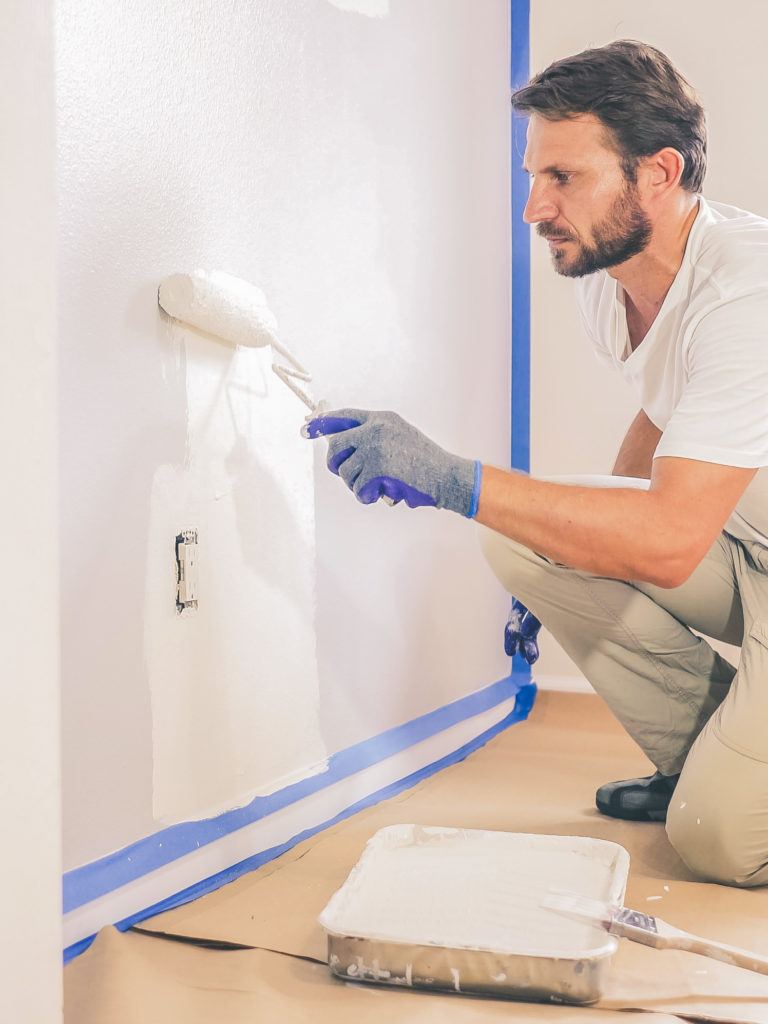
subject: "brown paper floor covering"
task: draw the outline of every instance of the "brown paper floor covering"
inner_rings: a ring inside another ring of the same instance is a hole
[[[411,823],[598,837],[625,845],[632,860],[626,904],[656,915],[685,930],[768,955],[768,889],[744,890],[696,882],[671,848],[662,825],[622,822],[600,816],[593,807],[594,789],[605,781],[650,773],[652,767],[594,695],[541,692],[528,721],[513,726],[464,761],[298,845],[282,857],[197,901],[144,922],[139,928],[165,935],[240,944],[251,949],[211,950],[137,932],[102,931],[93,946],[65,969],[65,1024],[215,1024],[316,1022],[330,1024],[391,1022],[421,1024],[495,1020],[597,1024],[628,1021],[628,1012],[643,1011],[648,1024],[689,1019],[768,1024],[768,978],[688,953],[652,950],[623,940],[615,957],[603,1000],[591,1008],[574,1008],[419,992],[342,982],[330,976],[325,960],[325,936],[315,920],[332,893],[341,885],[372,834],[386,824]]]

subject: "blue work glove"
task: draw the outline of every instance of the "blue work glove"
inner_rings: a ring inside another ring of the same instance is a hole
[[[332,472],[339,475],[362,503],[370,504],[382,497],[394,505],[403,499],[410,508],[428,506],[450,509],[467,517],[474,517],[477,511],[482,471],[481,463],[451,455],[395,413],[340,408],[307,421],[302,432],[308,438],[329,437],[327,464]]]
[[[528,664],[532,665],[539,657],[539,651],[536,638],[541,627],[540,621],[521,603],[517,599],[513,599],[513,603],[504,632],[504,645],[506,654],[511,657],[519,652]]]

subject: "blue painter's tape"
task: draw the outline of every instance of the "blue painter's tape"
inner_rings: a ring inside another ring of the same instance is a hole
[[[530,228],[522,219],[528,196],[528,179],[521,167],[526,143],[527,118],[513,113],[511,137],[511,179],[512,267],[511,286],[512,296],[511,353],[511,467],[526,472],[530,471],[530,250]],[[513,90],[527,83],[530,73],[530,0],[511,0],[511,54],[510,83]],[[512,673],[530,676],[531,668],[519,652],[512,658]]]
[[[368,807],[398,794],[444,768],[461,761],[506,728],[526,719],[535,701],[537,689],[535,684],[528,682],[519,685],[513,710],[499,722],[445,757],[362,799],[332,818],[311,829],[306,830],[285,843],[255,855],[117,923],[116,927],[122,932],[147,919],[192,901],[215,890],[248,872],[255,870],[289,850],[304,840]],[[64,951],[65,963],[89,947],[95,938],[95,934],[69,947]]]
[[[112,854],[66,873],[64,877],[64,911],[69,912],[199,848],[379,762],[458,723],[493,707],[515,695],[531,678],[527,671],[523,676],[509,676],[481,690],[332,755],[326,771],[288,786],[268,796],[255,798],[247,806],[226,812],[212,819],[182,823],[162,830]]]
[[[511,467],[527,472],[530,470],[530,229],[522,218],[528,195],[528,179],[521,166],[526,142],[527,117],[512,115],[511,185],[512,259],[512,320],[511,333],[512,355],[512,382]],[[530,15],[529,0],[511,0],[511,86],[513,90],[528,81],[530,64]]]
[[[518,675],[526,675],[530,678],[532,678],[532,668],[521,653],[517,652],[512,658],[513,674]]]
[[[117,923],[116,927],[123,931],[144,920],[187,903],[219,888],[246,873],[255,870],[291,849],[299,843],[361,811],[412,787],[424,779],[447,767],[463,760],[470,754],[484,745],[496,735],[516,723],[526,719],[535,701],[537,689],[535,684],[527,683],[518,690],[514,708],[500,721],[451,753],[436,761],[362,799],[330,819],[297,835],[288,841],[238,863],[152,906]]]
[[[65,948],[63,952],[63,961],[65,965],[73,959],[88,949],[92,944],[97,936],[94,934]]]

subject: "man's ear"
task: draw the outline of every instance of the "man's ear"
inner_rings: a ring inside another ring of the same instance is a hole
[[[685,169],[685,161],[683,155],[677,150],[672,147],[666,147],[646,159],[643,168],[646,184],[653,195],[657,197],[678,186]]]

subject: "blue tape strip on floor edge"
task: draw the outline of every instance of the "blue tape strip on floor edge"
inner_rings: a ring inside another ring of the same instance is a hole
[[[65,966],[72,960],[87,950],[92,944],[96,937],[96,933],[71,945],[63,950],[63,962]]]
[[[362,810],[394,796],[443,769],[461,761],[508,727],[526,719],[535,701],[537,690],[535,683],[529,681],[518,687],[514,709],[499,722],[445,757],[362,799],[330,819],[311,829],[306,830],[285,843],[269,849],[236,864],[160,902],[117,923],[115,927],[124,931],[144,920],[192,901],[215,890],[248,872],[253,871],[286,852],[301,842]],[[96,936],[94,935],[73,944],[64,950],[64,964],[69,962],[89,947]]]
[[[164,829],[100,859],[67,872],[63,879],[63,905],[65,914],[240,828],[247,826],[389,757],[450,727],[491,708],[515,695],[519,688],[530,681],[530,670],[526,664],[524,671],[511,675],[484,688],[334,754],[329,758],[326,770],[285,787],[267,796],[257,797],[248,804],[209,819],[179,823]]]

